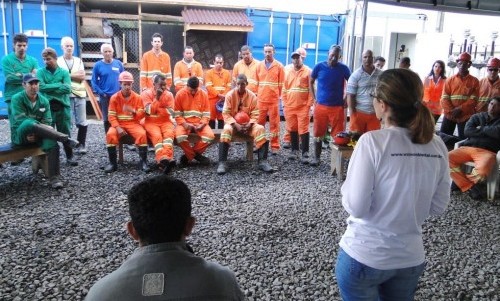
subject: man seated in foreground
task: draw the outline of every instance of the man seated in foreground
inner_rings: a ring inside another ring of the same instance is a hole
[[[182,181],[163,175],[150,178],[132,187],[128,194],[129,212],[131,219],[126,225],[128,232],[133,239],[139,242],[139,247],[117,270],[101,279],[90,288],[86,301],[129,300],[244,300],[244,296],[232,271],[216,263],[207,261],[195,255],[185,240],[191,233],[195,223],[195,219],[191,214],[191,194],[189,189]]]
[[[478,113],[472,116],[466,124],[464,132],[467,139],[460,148],[450,151],[449,156],[449,160],[451,175],[453,181],[452,190],[460,189],[463,192],[469,191],[469,196],[474,199],[484,199],[484,194],[477,185],[485,180],[493,168],[499,168],[496,164],[496,155],[500,148],[500,97],[497,96],[490,99],[487,112]],[[470,174],[466,174],[461,170],[461,165],[470,161],[474,161],[474,168]]]

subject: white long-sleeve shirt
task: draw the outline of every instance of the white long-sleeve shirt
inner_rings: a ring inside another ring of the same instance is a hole
[[[360,262],[373,268],[384,270],[412,267],[424,263],[425,257],[422,236],[422,224],[429,215],[438,215],[444,213],[450,198],[450,175],[448,161],[448,152],[442,140],[436,136],[427,144],[413,144],[406,128],[390,127],[385,129],[368,132],[361,137],[355,148],[349,164],[346,180],[341,189],[343,206],[350,215],[347,221],[347,228],[339,244],[348,255]]]

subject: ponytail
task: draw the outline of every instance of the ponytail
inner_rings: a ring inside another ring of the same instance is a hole
[[[434,120],[431,113],[429,109],[420,102],[419,102],[414,105],[418,108],[415,116],[413,120],[409,123],[408,128],[410,133],[411,141],[417,144],[425,144],[429,143],[432,139],[435,131],[435,125]]]

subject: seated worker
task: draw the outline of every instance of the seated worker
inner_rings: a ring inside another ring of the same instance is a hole
[[[146,115],[144,125],[148,137],[155,149],[155,159],[161,170],[165,173],[169,173],[176,163],[173,157],[174,125],[171,119],[174,115],[174,101],[173,94],[168,90],[167,83],[167,79],[164,75],[158,74],[153,77],[153,87],[145,90],[141,94],[142,99]]]
[[[209,158],[202,155],[215,137],[213,131],[208,125],[210,117],[210,104],[208,98],[207,93],[199,88],[200,82],[198,78],[194,76],[188,79],[187,86],[178,91],[175,97],[175,117],[177,125],[175,129],[175,134],[178,144],[184,152],[180,159],[181,165],[187,165],[193,159],[204,165],[210,164]],[[197,133],[201,139],[192,146],[188,139],[189,133]]]
[[[222,300],[233,301],[244,300],[244,296],[232,271],[218,263],[207,261],[196,255],[186,241],[186,237],[190,235],[195,224],[195,219],[191,214],[191,193],[188,187],[182,181],[163,175],[147,179],[131,188],[128,194],[129,213],[131,221],[127,222],[126,227],[130,236],[139,243],[139,248],[115,271],[101,279],[92,286],[85,300],[89,301],[130,300]]]
[[[139,122],[145,116],[143,104],[140,96],[132,90],[132,85],[134,80],[132,74],[126,71],[120,72],[119,79],[121,90],[115,93],[110,99],[108,115],[108,120],[110,123],[110,127],[106,134],[106,142],[109,159],[109,163],[105,168],[105,173],[110,173],[117,170],[117,151],[116,147],[119,143],[120,138],[129,135],[134,139],[139,151],[140,161],[139,166],[145,173],[150,171],[147,162],[147,138],[146,131]]]
[[[243,74],[237,75],[236,87],[228,92],[226,96],[222,114],[224,118],[225,125],[221,135],[219,146],[219,162],[217,170],[217,174],[224,174],[228,171],[227,160],[229,147],[231,142],[233,133],[238,132],[248,135],[254,138],[254,142],[257,149],[258,157],[258,168],[266,172],[272,172],[273,168],[269,164],[267,160],[269,143],[266,137],[265,128],[257,123],[259,112],[257,105],[257,98],[255,94],[246,88],[248,84],[247,77]],[[244,124],[239,124],[234,117],[238,112],[245,112],[249,117],[249,121]]]
[[[487,112],[478,113],[472,116],[466,124],[464,132],[467,139],[460,148],[453,150],[449,152],[449,160],[451,176],[453,181],[452,190],[460,189],[463,192],[469,191],[469,196],[474,199],[484,199],[484,194],[477,184],[485,180],[492,168],[499,168],[496,164],[496,155],[500,148],[500,96],[490,98]],[[465,174],[461,169],[462,164],[470,161],[474,161],[474,168],[470,174]]]
[[[22,85],[25,90],[15,94],[11,100],[11,140],[13,145],[23,145],[38,144],[48,156],[48,167],[51,178],[49,179],[51,187],[55,189],[63,188],[63,184],[59,177],[60,172],[59,169],[60,164],[59,159],[59,147],[57,141],[61,142],[71,148],[77,147],[78,141],[70,139],[68,135],[58,132],[51,127],[52,119],[49,101],[39,93],[39,79],[30,73],[24,75]]]

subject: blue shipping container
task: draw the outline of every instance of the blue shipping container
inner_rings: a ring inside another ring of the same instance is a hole
[[[2,13],[2,28],[0,42],[0,49],[3,53],[2,57],[13,50],[13,44],[12,39],[16,33],[24,32],[29,38],[27,53],[32,56],[38,59],[40,68],[44,65],[41,56],[43,49],[47,47],[52,47],[61,55],[60,39],[65,36],[70,36],[77,42],[75,3],[65,0],[49,0],[41,1],[39,0],[18,2],[13,0],[5,0],[0,4]],[[0,70],[0,118],[7,118],[7,107],[4,101],[3,94],[5,82],[5,78],[2,70]],[[78,48],[74,51],[78,54]]]

